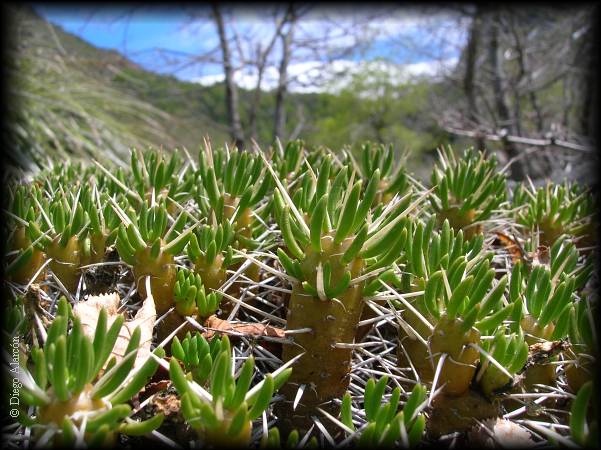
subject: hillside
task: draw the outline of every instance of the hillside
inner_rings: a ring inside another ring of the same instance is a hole
[[[18,151],[14,161],[22,166],[30,166],[30,161],[42,162],[48,154],[69,154],[75,156],[95,156],[101,148],[104,156],[113,159],[125,159],[130,147],[185,147],[194,152],[205,135],[218,144],[229,139],[223,85],[219,83],[206,86],[147,71],[116,52],[98,48],[47,22],[30,9],[18,8],[11,10],[12,41],[9,46],[9,85],[9,93],[12,97],[9,123],[14,124],[12,138]],[[429,151],[447,140],[427,114],[429,93],[433,86],[425,82],[409,84],[391,96],[392,86],[384,79],[374,82],[373,73],[368,84],[366,78],[356,77],[347,88],[336,94],[289,94],[286,105],[288,134],[303,139],[309,144],[328,146],[337,151],[344,144],[370,140],[395,143],[398,147]],[[259,144],[268,145],[272,144],[274,100],[272,93],[265,91],[258,109],[257,132]],[[248,111],[253,91],[239,89],[242,126],[248,127]],[[358,91],[368,91],[376,88],[385,93],[378,97],[357,95]]]
[[[103,149],[103,156],[119,159],[127,156],[129,147],[192,145],[203,132],[201,128],[211,128],[216,139],[222,139],[226,135],[215,133],[217,129],[208,119],[206,127],[202,125],[203,117],[199,114],[186,117],[187,121],[162,109],[160,102],[151,102],[141,97],[131,81],[127,84],[116,82],[127,71],[147,75],[143,70],[116,52],[99,49],[45,21],[27,8],[10,9],[11,38],[8,48],[8,93],[10,98],[8,122],[11,127],[11,146],[18,151],[11,153],[14,162],[21,166],[31,166],[31,162],[41,162],[50,154],[69,154],[75,156],[91,156]],[[187,123],[195,123],[194,127],[187,127]]]

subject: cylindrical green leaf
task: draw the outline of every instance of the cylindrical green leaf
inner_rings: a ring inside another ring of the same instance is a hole
[[[142,367],[138,370],[129,383],[109,399],[113,405],[123,403],[129,400],[145,386],[149,378],[153,376],[159,364],[153,357],[149,357]],[[160,347],[154,351],[154,355],[159,358],[165,357],[165,351]]]
[[[94,354],[95,360],[94,373],[98,373],[109,357],[113,349],[118,336],[125,319],[122,315],[118,315],[107,332],[100,337],[96,332],[94,343]]]
[[[268,374],[265,379],[264,382],[259,391],[255,401],[248,413],[248,419],[253,420],[260,416],[262,413],[268,406],[271,400],[274,390],[274,381],[272,375]]]
[[[244,404],[240,406],[243,406],[239,408],[233,417],[227,432],[228,436],[237,436],[243,428],[245,424],[249,422],[247,415],[247,409]]]
[[[326,213],[327,215],[327,203],[328,197],[324,195],[317,203],[316,207],[312,215],[310,225],[310,235],[311,243],[312,247],[315,252],[320,253],[321,251],[321,243],[322,229]]]
[[[143,421],[138,421],[126,423],[121,424],[118,430],[121,434],[132,436],[142,436],[147,434],[155,430],[161,426],[164,420],[165,416],[161,413],[154,416],[147,420]]]
[[[578,392],[576,397],[573,401],[571,409],[570,422],[570,429],[572,437],[577,444],[584,446],[586,442],[586,419],[589,401],[592,395],[593,389],[593,384],[590,380],[582,386]]]
[[[56,339],[56,349],[54,355],[54,363],[53,386],[54,391],[57,397],[61,401],[66,401],[69,399],[70,393],[67,386],[68,377],[67,364],[66,337],[62,335]]]
[[[300,247],[297,242],[291,228],[290,219],[290,214],[289,207],[285,206],[282,213],[281,229],[282,235],[286,244],[291,253],[297,258],[302,260],[304,257],[304,251]]]
[[[99,429],[103,425],[107,424],[110,428],[118,421],[128,416],[131,412],[131,407],[128,405],[116,405],[110,409],[94,416],[88,420],[86,428],[86,432],[93,432]]]
[[[243,401],[251,383],[254,370],[254,359],[251,355],[245,362],[236,381],[236,385],[234,393],[230,401],[226,404],[224,406],[231,409],[237,409]]]
[[[353,226],[357,209],[359,196],[361,188],[361,181],[357,181],[353,187],[342,210],[334,238],[334,243],[337,244],[341,243],[349,234]]]
[[[350,393],[346,392],[343,398],[342,402],[340,415],[342,423],[352,430],[356,430],[352,421],[351,398]]]
[[[507,283],[507,277],[508,276],[504,275],[494,288],[489,293],[482,302],[480,312],[478,318],[480,319],[487,315],[492,309],[496,308],[505,290]]]
[[[464,299],[469,293],[470,290],[473,283],[473,277],[471,274],[461,281],[458,287],[454,289],[450,299],[446,306],[447,316],[451,319],[455,318],[459,310],[459,307]]]

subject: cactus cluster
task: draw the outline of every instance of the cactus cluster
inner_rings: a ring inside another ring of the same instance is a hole
[[[595,245],[594,235],[595,231],[592,216],[595,210],[595,200],[586,189],[570,183],[556,184],[550,182],[538,188],[526,186],[522,184],[517,185],[513,192],[512,201],[516,222],[526,228],[530,234],[536,235],[540,243],[548,247],[552,246],[558,238],[565,234],[577,238],[580,247]]]
[[[107,330],[107,313],[103,308],[100,312],[93,340],[84,334],[81,322],[78,317],[74,317],[68,302],[63,296],[58,303],[56,316],[48,330],[43,346],[31,348],[31,361],[19,368],[18,375],[20,386],[19,396],[25,406],[34,407],[35,414],[28,419],[24,409],[21,415],[27,425],[32,427],[38,445],[52,444],[66,446],[86,445],[93,446],[114,444],[117,434],[139,435],[148,433],[162,424],[163,416],[159,415],[144,421],[137,421],[130,418],[133,411],[128,401],[145,386],[158,367],[158,363],[150,357],[140,368],[133,370],[140,339],[140,328],[135,330],[126,349],[124,358],[118,362],[111,354],[124,321],[123,316],[118,316]],[[164,357],[164,351],[158,347],[153,354],[157,357]]]
[[[169,368],[171,378],[181,397],[182,413],[187,423],[197,432],[202,443],[211,446],[239,446],[250,445],[251,439],[252,421],[260,416],[268,408],[274,392],[286,382],[291,372],[290,367],[276,374],[268,374],[260,384],[249,390],[250,384],[253,378],[255,365],[253,356],[246,359],[239,371],[238,376],[234,377],[230,341],[225,335],[221,340],[213,340],[210,346],[198,335],[193,338],[186,338],[175,353],[187,359],[188,365],[195,365],[196,371],[192,373],[193,381],[187,379],[176,357],[172,359]],[[200,387],[197,392],[191,384],[198,382],[207,385],[207,391]],[[202,361],[197,363],[198,359],[204,355]]]
[[[503,417],[531,430],[530,438],[583,446],[592,443],[597,433],[595,410],[589,407],[597,352],[593,195],[580,185],[548,183],[539,189],[521,184],[512,189],[493,156],[468,149],[460,155],[442,148],[428,184],[415,179],[392,147],[367,143],[337,154],[323,147],[309,149],[299,140],[264,151],[239,152],[234,148],[212,148],[208,141],[194,158],[188,153],[132,150],[129,165],[64,163],[46,168],[29,181],[15,180],[8,185],[3,332],[17,343],[7,349],[6,374],[18,360],[18,389],[9,386],[6,394],[20,400],[10,434],[17,446],[29,441],[38,446],[119,444],[131,447],[151,439],[170,445],[179,440],[206,448],[226,445],[297,448],[336,445],[413,447],[438,442],[440,435],[456,432],[468,440],[470,430],[487,419]],[[121,300],[118,311],[100,310],[96,322],[84,325],[72,306],[87,301],[99,291],[114,291]],[[137,356],[148,348],[140,342],[140,327],[127,338],[119,330],[142,308],[157,314],[139,323],[152,328],[152,352],[139,361]],[[509,257],[498,244],[501,233],[521,250]]]

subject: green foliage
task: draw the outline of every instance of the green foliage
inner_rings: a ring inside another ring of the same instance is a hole
[[[129,208],[126,212],[118,208],[122,220],[127,221],[127,225],[119,224],[116,246],[122,259],[132,265],[136,264],[136,253],[149,250],[151,258],[156,259],[163,253],[178,254],[183,250],[193,229],[188,228],[186,232],[182,232],[187,220],[187,215],[182,211],[171,227],[167,228],[167,212],[164,201],[161,201],[150,207],[144,201],[139,212]]]
[[[102,308],[97,324],[94,339],[89,339],[83,332],[82,325],[78,317],[74,317],[68,302],[63,296],[59,301],[57,315],[48,329],[46,340],[43,347],[32,347],[30,367],[21,367],[20,380],[22,384],[21,400],[27,405],[34,406],[36,413],[36,427],[51,434],[50,442],[68,442],[73,425],[82,426],[81,412],[87,413],[86,439],[90,445],[97,439],[106,439],[112,432],[127,433],[130,429],[139,434],[146,434],[161,425],[162,416],[146,422],[125,421],[131,413],[131,407],[126,403],[144,387],[159,365],[152,356],[139,368],[132,372],[140,340],[140,329],[136,329],[126,349],[124,358],[117,363],[114,357],[106,364],[115,344],[124,319],[119,315],[107,332],[107,312]],[[159,347],[153,354],[159,358],[164,356],[164,351]],[[69,333],[68,329],[70,320],[73,324]]]
[[[408,369],[407,358],[424,386],[441,388],[445,397],[460,396],[477,387],[495,401],[538,364],[552,369],[552,380],[534,384],[552,385],[557,377],[577,393],[576,368],[587,372],[597,349],[594,328],[596,298],[591,287],[594,254],[578,236],[563,233],[545,249],[504,209],[505,179],[486,155],[465,152],[462,159],[447,152],[433,175],[434,193],[413,180],[392,148],[366,142],[358,157],[337,158],[330,150],[297,140],[267,153],[242,153],[205,146],[198,162],[158,151],[132,152],[129,169],[68,163],[46,169],[28,184],[9,186],[8,275],[30,268],[27,276],[6,286],[9,297],[4,326],[5,333],[25,336],[22,404],[33,407],[34,414],[22,422],[31,429],[34,441],[50,426],[58,439],[51,443],[72,442],[83,422],[75,410],[57,413],[57,403],[90,410],[86,440],[105,443],[116,433],[143,434],[161,424],[157,417],[143,423],[131,421],[130,400],[145,386],[164,356],[161,348],[140,368],[133,369],[141,332],[132,334],[123,361],[110,357],[124,319],[120,317],[109,327],[105,310],[99,314],[94,340],[87,338],[65,299],[59,302],[56,317],[44,335],[38,300],[56,299],[58,288],[85,302],[84,283],[68,284],[63,265],[78,276],[93,259],[102,266],[120,264],[120,280],[134,278],[138,294],[132,300],[144,299],[150,286],[159,317],[175,307],[156,327],[159,341],[176,328],[167,322],[191,315],[203,322],[218,311],[222,288],[235,300],[238,286],[225,280],[248,259],[264,272],[247,273],[249,292],[264,299],[259,306],[245,305],[254,325],[276,328],[270,323],[254,323],[255,313],[285,317],[269,293],[288,299],[287,330],[275,329],[297,345],[283,346],[281,358],[287,364],[257,384],[253,357],[254,339],[245,340],[234,359],[228,337],[208,341],[199,332],[171,342],[170,378],[180,396],[183,416],[203,443],[245,445],[251,442],[253,422],[268,412],[275,393],[290,376],[289,364],[295,359],[294,377],[281,393],[299,392],[296,405],[307,410],[326,401],[342,398],[340,420],[360,445],[397,444],[410,447],[422,439],[426,417],[416,412],[424,402],[427,390],[418,385],[399,412],[401,389],[393,389],[384,404],[387,378],[366,382],[362,415],[358,413],[344,383],[352,363],[352,348],[362,348],[360,328],[392,321],[399,326],[398,359],[400,370]],[[429,208],[455,195],[462,207],[475,210],[472,220],[487,218],[480,231],[467,238],[467,227],[453,227],[451,218]],[[567,203],[579,225],[592,225],[590,207],[582,193]],[[520,251],[508,255],[499,249],[494,233],[508,226]],[[298,433],[292,433],[282,442],[276,427],[264,435],[263,445],[302,445]],[[582,410],[573,413],[575,440],[583,440]],[[35,283],[31,279],[44,260],[61,283],[43,271]],[[551,209],[559,215],[559,190],[549,188]],[[268,285],[257,280],[268,272],[284,280]],[[313,364],[302,364],[310,357],[321,362],[319,373]],[[82,407],[74,401],[78,395],[90,400]],[[541,349],[543,363],[530,356]],[[330,393],[329,376],[338,380]],[[439,195],[446,182],[448,197]],[[488,221],[495,213],[504,221]],[[375,310],[386,311],[386,317],[379,317]]]
[[[439,162],[432,171],[431,182],[435,189],[430,199],[433,208],[439,215],[441,219],[448,218],[453,228],[457,230],[462,229],[470,236],[477,233],[474,229],[474,223],[488,219],[492,213],[505,199],[505,177],[500,173],[496,172],[496,159],[494,155],[487,157],[480,151],[478,155],[471,149],[467,150],[458,158],[449,147],[440,153],[440,158]]]
[[[381,446],[395,446],[399,445],[403,448],[415,447],[422,439],[425,429],[425,418],[420,412],[425,405],[426,391],[422,385],[416,384],[402,409],[399,413],[401,391],[399,387],[394,388],[388,401],[382,405],[382,399],[388,379],[385,375],[376,382],[373,378],[369,379],[365,388],[364,409],[366,423],[358,433],[357,440],[358,445],[362,447]],[[356,429],[351,419],[350,408],[351,396],[347,393],[343,399],[341,414],[341,421],[352,430]]]
[[[179,338],[175,336],[171,344],[171,350],[173,357],[182,363],[185,371],[187,372],[187,377],[191,377],[198,384],[203,385],[207,382],[212,371],[213,363],[222,352],[228,352],[230,344],[227,338],[220,339],[216,336],[209,342],[198,332],[193,335],[188,331],[184,340],[180,342]]]
[[[189,425],[198,432],[201,439],[211,445],[249,445],[252,421],[259,417],[269,406],[274,392],[284,384],[290,375],[292,369],[287,369],[276,374],[268,374],[262,382],[249,390],[254,371],[254,360],[251,355],[245,362],[236,380],[233,375],[231,349],[227,335],[211,344],[215,346],[206,353],[206,347],[199,349],[203,342],[198,336],[190,338],[187,351],[184,347],[186,340],[178,348],[176,343],[175,353],[193,365],[198,357],[205,353],[205,358],[208,362],[207,354],[211,356],[209,373],[206,379],[207,389],[202,397],[191,386],[176,357],[170,360],[170,378],[181,396],[183,415]],[[204,360],[199,365],[206,364]]]
[[[498,327],[493,339],[483,342],[483,349],[491,355],[494,360],[504,368],[506,373],[503,372],[486,357],[481,354],[481,365],[476,375],[476,379],[480,385],[484,393],[488,395],[495,394],[496,391],[504,390],[513,384],[513,380],[507,374],[514,375],[523,369],[527,361],[529,348],[527,343],[525,342],[522,330],[518,327],[519,332],[508,334],[504,327]]]
[[[595,201],[590,191],[577,185],[566,182],[562,184],[555,184],[549,182],[537,189],[528,187],[522,184],[517,184],[513,192],[512,207],[515,211],[516,222],[527,227],[531,234],[535,234],[539,237],[531,246],[536,247],[538,242],[550,246],[564,234],[583,239],[591,239],[591,235],[594,231],[591,224],[592,216],[595,206]]]
[[[57,160],[68,155],[76,157],[92,157],[114,160],[125,157],[129,148],[134,146],[146,147],[152,144],[175,143],[167,124],[168,116],[150,103],[141,99],[127,90],[119,88],[109,81],[112,75],[109,69],[130,64],[114,54],[97,49],[72,35],[50,26],[26,9],[12,7],[9,12],[12,17],[10,36],[28,36],[9,41],[10,62],[7,66],[10,90],[9,114],[10,134],[11,158],[16,165],[29,168],[45,165],[48,155]]]
[[[522,313],[534,319],[534,329],[541,333],[550,324],[554,324],[552,334],[550,338],[556,340],[564,337],[568,334],[570,313],[573,306],[573,297],[575,289],[575,277],[566,275],[560,282],[551,279],[551,272],[546,266],[538,265],[533,268],[527,279],[521,295],[516,305],[523,304]]]
[[[592,355],[597,355],[598,343],[595,338],[594,324],[593,321],[596,316],[597,303],[590,298],[583,296],[580,300],[574,303],[574,307],[570,312],[570,323],[568,332],[572,346],[576,353],[588,353]]]
[[[283,448],[287,449],[298,448],[318,448],[319,446],[316,436],[312,436],[305,444],[301,446],[300,437],[297,430],[292,430],[284,441],[281,440],[279,430],[277,427],[269,428],[268,434],[264,435],[261,441],[260,448],[273,449]]]
[[[368,228],[365,224],[375,197],[380,179],[379,169],[373,173],[362,196],[361,192],[362,180],[352,183],[354,177],[349,175],[346,169],[339,171],[333,182],[330,181],[331,159],[326,157],[316,179],[308,173],[304,173],[301,187],[296,190],[292,198],[283,185],[276,180],[279,184],[274,196],[275,214],[281,229],[285,243],[296,259],[291,259],[282,251],[278,252],[282,264],[291,276],[297,277],[301,281],[306,292],[321,299],[334,298],[348,288],[351,276],[348,266],[336,281],[331,278],[334,261],[326,261],[316,267],[316,286],[301,272],[300,265],[307,256],[301,248],[309,245],[312,251],[320,256],[323,252],[322,243],[327,243],[329,250],[334,246],[338,246],[349,237],[353,242],[345,249],[340,262],[346,267],[355,258],[369,258],[367,270],[391,264],[398,256],[398,248],[402,246],[407,235],[399,232],[406,225],[404,219],[416,206],[409,204],[412,194],[407,194],[392,211],[388,211],[386,216],[380,217],[381,226]],[[303,214],[308,218],[309,226],[305,221]]]
[[[598,430],[596,416],[590,423],[587,419],[590,400],[594,392],[594,386],[591,380],[582,386],[572,404],[570,418],[570,431],[572,438],[578,445],[583,447],[594,448],[598,441]]]
[[[375,171],[379,170],[381,178],[380,185],[378,190],[383,190],[382,194],[397,194],[401,196],[405,195],[411,186],[408,179],[406,169],[399,157],[394,150],[392,144],[387,147],[382,144],[378,145],[368,142],[361,146],[357,161],[351,158],[350,162],[361,175],[363,179],[367,182]],[[379,201],[386,202],[384,196]]]
[[[174,288],[174,298],[176,309],[182,316],[197,314],[200,318],[205,319],[212,315],[218,309],[221,298],[221,295],[215,292],[206,293],[200,275],[194,273],[186,269],[179,269]]]
[[[318,118],[310,134],[302,137],[310,143],[317,143],[336,150],[341,149],[341,143],[349,142],[358,142],[367,140],[384,143],[393,142],[404,148],[410,148],[418,155],[425,151],[429,151],[447,143],[447,138],[432,118],[424,116],[421,112],[430,109],[429,98],[438,92],[439,86],[427,81],[414,80],[404,83],[393,83],[386,71],[373,66],[363,70],[361,74],[356,74],[348,85],[337,94],[322,94],[314,95],[315,99],[312,116]]]

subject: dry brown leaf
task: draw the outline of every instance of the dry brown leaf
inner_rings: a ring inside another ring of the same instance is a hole
[[[205,337],[210,338],[214,335],[215,332],[233,332],[243,334],[249,337],[262,337],[266,336],[270,337],[285,338],[285,334],[283,329],[264,324],[256,323],[232,323],[226,320],[220,319],[217,316],[213,315],[206,320],[205,325],[209,330],[205,333]]]
[[[503,247],[507,250],[511,257],[514,264],[523,259],[524,257],[522,248],[517,241],[512,238],[506,234],[500,232],[496,232],[496,236],[499,241]]]
[[[527,448],[535,445],[530,432],[525,428],[509,420],[499,418],[495,420],[487,420],[481,425],[476,425],[468,434],[469,444],[489,448]]]
[[[529,352],[527,366],[528,367],[534,364],[541,364],[549,361],[553,357],[562,352],[568,349],[568,343],[564,340],[560,340],[556,341],[547,341],[540,343],[536,343],[529,346]]]
[[[149,296],[143,303],[141,308],[137,312],[133,320],[125,322],[120,331],[112,352],[118,363],[123,357],[131,337],[136,327],[139,326],[141,331],[140,346],[137,353],[135,362],[134,369],[143,364],[149,356],[153,333],[153,329],[156,321],[156,311],[153,297]],[[74,315],[80,318],[84,334],[93,339],[100,310],[104,307],[107,311],[108,319],[108,326],[113,323],[118,313],[120,298],[117,293],[111,293],[94,296],[90,296],[87,301],[77,303],[73,309]]]
[[[151,404],[155,409],[155,414],[162,413],[166,416],[170,416],[178,414],[181,408],[180,404],[180,400],[178,396],[174,394],[167,394],[164,396],[156,396],[151,400]]]

